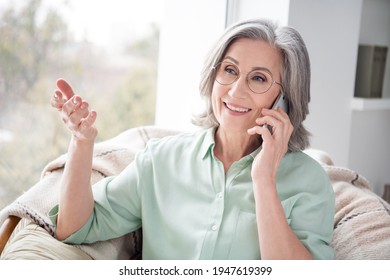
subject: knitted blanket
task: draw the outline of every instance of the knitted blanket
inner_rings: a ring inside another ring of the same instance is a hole
[[[318,161],[323,167],[331,180],[336,197],[334,224],[334,236],[331,244],[335,250],[337,259],[373,260],[390,259],[390,205],[371,190],[368,180],[357,172],[343,167],[334,166],[332,161],[328,155],[322,151],[316,150],[308,150],[305,152]]]
[[[66,153],[48,164],[42,172],[40,181],[38,182],[14,202],[5,208],[0,213],[0,226],[8,216],[12,215],[31,220],[43,228],[52,235],[54,235],[54,227],[47,214],[54,205],[58,204],[59,198],[59,185],[67,157]],[[148,141],[153,138],[158,138],[179,133],[175,131],[151,126],[130,129],[109,140],[95,144],[93,158],[91,182],[93,184],[106,177],[114,175],[119,173],[133,160],[136,153],[144,148]],[[141,231],[137,231],[126,236],[111,240],[88,245],[76,245],[94,259],[122,259],[137,258],[140,253],[139,242]]]
[[[325,169],[328,173],[332,181],[333,188],[336,195],[336,204],[334,224],[334,235],[332,245],[336,250],[336,259],[353,259],[360,260],[364,259],[371,260],[390,260],[390,205],[371,190],[368,181],[363,177],[357,173],[349,169],[332,166],[326,166]]]
[[[390,259],[390,206],[372,191],[367,180],[356,172],[346,168],[334,166],[330,157],[324,152],[317,150],[305,150],[306,153],[321,163],[331,180],[336,196],[336,204],[334,224],[334,237],[331,245],[335,248],[337,259]],[[47,215],[49,210],[58,203],[59,189],[59,183],[66,160],[66,154],[52,161],[44,168],[40,181],[15,201],[0,212],[0,226],[8,216],[12,215],[33,221],[52,235],[54,234],[54,227]],[[95,145],[93,160],[93,168],[91,180],[92,184],[105,177],[117,174],[121,171],[133,160],[136,153],[144,148],[147,141],[153,138],[158,138],[179,133],[172,130],[149,126],[130,129],[113,138]],[[116,239],[88,245],[75,245],[94,259],[120,259],[139,258],[141,251],[139,240],[142,234],[138,231]]]

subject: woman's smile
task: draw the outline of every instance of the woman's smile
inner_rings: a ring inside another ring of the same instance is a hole
[[[226,108],[233,113],[235,113],[239,115],[242,115],[252,110],[249,108],[243,107],[239,105],[233,104],[234,103],[223,102]]]

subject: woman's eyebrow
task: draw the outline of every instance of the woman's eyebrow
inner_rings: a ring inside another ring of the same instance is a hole
[[[237,60],[230,56],[226,56],[226,58],[225,56],[223,60],[227,60],[226,59],[230,60],[236,64],[239,65],[239,62]]]
[[[272,75],[272,73],[268,68],[259,66],[254,66],[256,67],[252,67],[251,71],[258,70],[264,71],[267,72]],[[234,58],[230,56],[225,56],[227,57],[224,57],[223,61],[227,60],[231,60],[233,62],[237,65],[239,65],[239,61]]]
[[[267,72],[272,75],[272,73],[268,68],[264,67],[252,67],[252,70],[250,71],[259,70]]]

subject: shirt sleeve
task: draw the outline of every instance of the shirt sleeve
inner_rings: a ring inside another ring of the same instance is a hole
[[[290,226],[296,235],[310,252],[314,259],[334,259],[335,255],[334,250],[330,244],[333,237],[333,232],[335,200],[335,195],[331,184],[329,178],[323,168],[316,162],[312,159],[301,162],[299,167],[294,166],[295,171],[287,177],[286,184],[284,187],[288,188],[291,196],[282,203],[286,213],[286,216]]]
[[[144,163],[144,155],[141,153],[136,156],[135,160],[126,167],[119,175],[105,178],[92,186],[95,203],[93,212],[85,225],[76,232],[63,241],[73,244],[92,243],[98,241],[107,240],[121,236],[133,231],[141,227],[141,208],[140,179],[143,176],[142,173],[146,169]],[[49,212],[49,216],[56,227],[58,211],[58,204]]]

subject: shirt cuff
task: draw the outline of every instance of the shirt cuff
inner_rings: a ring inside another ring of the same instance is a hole
[[[60,241],[62,242],[72,244],[81,244],[84,242],[87,235],[89,231],[89,229],[93,219],[93,215],[91,215],[88,220],[83,227],[82,226],[79,230],[72,234],[67,238],[63,240]],[[59,205],[56,205],[49,211],[48,216],[54,226],[54,237],[57,238],[56,233],[57,222],[59,209]]]

